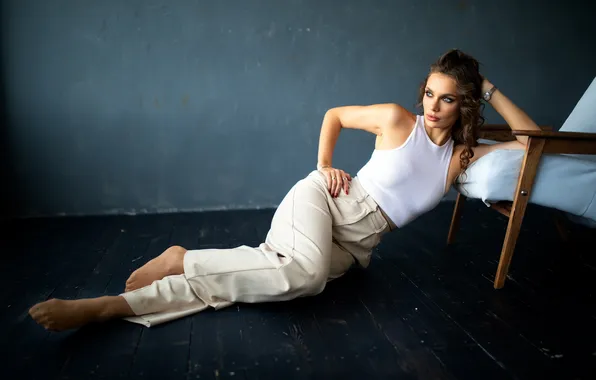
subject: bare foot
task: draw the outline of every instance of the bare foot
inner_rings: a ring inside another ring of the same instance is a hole
[[[134,315],[132,311],[123,297],[115,296],[107,296],[91,299],[69,300],[52,299],[35,305],[28,312],[34,320],[48,330],[53,331],[60,331],[77,328],[92,322],[100,322],[115,317],[121,317]]]
[[[183,259],[186,249],[179,246],[172,246],[165,251],[159,256],[151,260],[143,266],[132,273],[126,283],[125,291],[127,292],[141,288],[148,285],[169,275],[183,274]]]

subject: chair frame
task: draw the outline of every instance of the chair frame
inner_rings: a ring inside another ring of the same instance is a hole
[[[554,131],[549,127],[541,127],[542,130],[511,130],[508,125],[485,125],[480,132],[480,138],[501,141],[510,141],[515,140],[517,136],[526,136],[528,139],[515,193],[513,202],[503,201],[493,203],[490,207],[506,216],[509,220],[494,281],[494,288],[499,289],[503,288],[509,269],[524,216],[531,194],[540,160],[543,154],[583,154],[596,155],[596,133],[562,132]],[[455,240],[455,236],[458,230],[464,203],[466,198],[462,193],[458,193],[446,244],[452,244]]]

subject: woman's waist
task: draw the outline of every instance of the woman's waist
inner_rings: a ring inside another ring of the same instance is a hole
[[[366,187],[366,184],[362,182],[361,178],[357,176],[352,179],[353,188],[354,186],[360,193],[360,197],[365,197],[372,201],[377,210],[382,216],[388,224],[391,230],[395,230],[397,227],[396,225],[383,208],[375,198],[374,195],[369,192]]]

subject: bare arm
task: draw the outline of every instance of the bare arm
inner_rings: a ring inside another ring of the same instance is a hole
[[[493,93],[489,102],[502,117],[512,130],[541,130],[539,126],[521,109],[516,105],[498,89]],[[517,141],[510,141],[489,145],[481,144],[473,149],[474,153],[474,157],[470,161],[470,163],[495,150],[502,149],[524,149],[528,139],[526,136],[516,136]],[[488,80],[484,79],[482,86],[483,93],[494,87]]]
[[[396,104],[374,104],[376,105],[358,106],[345,106],[329,109],[326,113],[322,123],[319,142],[318,161],[318,165],[323,166],[332,165],[332,157],[334,148],[340,132],[342,128],[358,129],[367,131],[377,135],[382,135],[385,129],[395,126],[399,121],[404,111],[402,107]]]
[[[489,102],[502,117],[512,130],[541,130],[535,122],[521,109],[517,106],[499,90],[497,89],[493,94]],[[486,78],[483,82],[483,93],[493,87],[493,86]],[[527,137],[523,136],[516,136],[517,140],[524,145],[527,143]]]
[[[398,125],[403,115],[406,111],[400,106],[396,104],[374,104],[376,105],[358,106],[345,106],[329,109],[326,113],[323,120],[320,135],[319,144],[317,169],[324,173],[327,179],[328,188],[333,196],[337,196],[342,188],[348,194],[349,183],[351,176],[343,171],[332,167],[332,158],[334,149],[340,132],[342,128],[358,129],[367,131],[377,135],[382,135],[387,128],[392,128]]]

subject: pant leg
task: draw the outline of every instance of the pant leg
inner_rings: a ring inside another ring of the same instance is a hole
[[[144,325],[150,327],[197,313],[210,307],[199,298],[195,294],[187,280],[184,274],[180,275],[167,276],[160,280],[152,282],[152,284],[139,289],[121,294],[127,302],[136,316],[124,318],[127,321]],[[217,306],[222,307],[227,306],[222,304]]]
[[[185,274],[196,294],[208,304],[216,303],[222,300],[233,302],[272,302],[289,300],[293,298],[318,294],[324,289],[329,273],[332,250],[332,217],[330,209],[333,199],[322,182],[316,180],[316,176],[310,175],[295,184],[282,200],[275,213],[265,240],[259,247],[242,246],[232,249],[212,249],[188,251],[185,256],[184,264]]]
[[[331,258],[333,249],[331,208],[336,208],[324,182],[315,173],[301,180],[288,192],[274,214],[270,229],[264,242],[257,247],[240,246],[232,249],[208,249],[187,251],[184,258],[184,276],[169,276],[146,287],[132,292],[122,294],[138,317],[128,318],[131,322],[153,325],[200,311],[208,307],[221,308],[236,302],[271,302],[288,300],[299,297],[318,294],[323,290],[330,274]],[[333,278],[341,275],[342,269],[335,265]],[[342,257],[344,267],[353,260]]]

